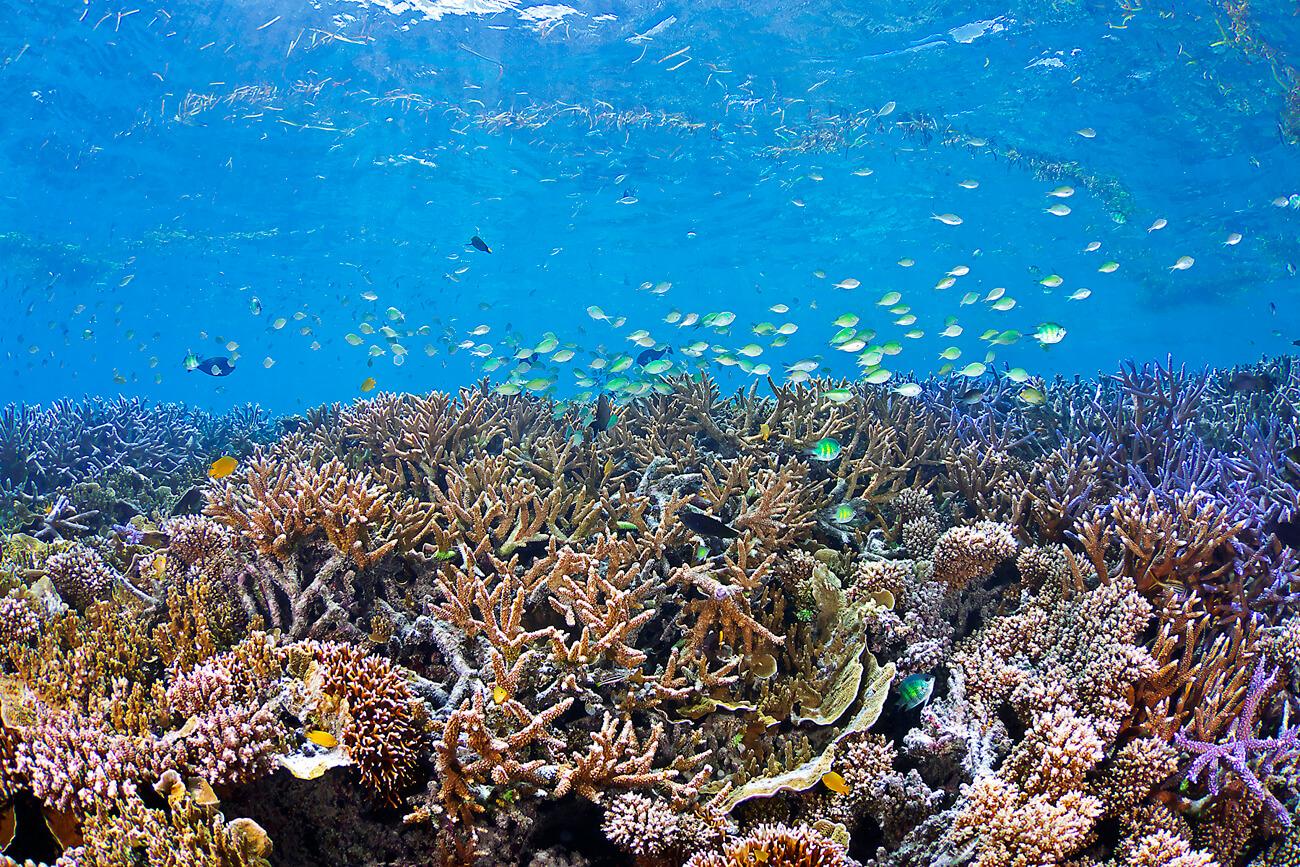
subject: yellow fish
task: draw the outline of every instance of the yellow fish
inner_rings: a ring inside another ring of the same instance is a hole
[[[492,696],[494,703],[499,705],[503,703],[508,696],[507,692],[502,686],[498,685],[493,687]]]
[[[332,749],[338,745],[338,741],[336,737],[328,732],[320,730],[310,730],[305,733],[306,739],[317,745],[328,749]]]
[[[367,377],[361,384],[360,389],[363,393],[367,393],[371,391],[376,387],[377,383],[376,379],[373,377]]]
[[[761,441],[766,442],[769,440],[771,433],[771,429],[769,423],[760,423],[759,434]]]
[[[212,463],[208,471],[208,476],[213,479],[222,479],[227,477],[233,473],[239,463],[236,458],[229,456],[222,456]]]
[[[821,782],[830,790],[838,794],[845,795],[850,794],[851,788],[845,779],[837,772],[831,771],[824,774],[821,778]]]

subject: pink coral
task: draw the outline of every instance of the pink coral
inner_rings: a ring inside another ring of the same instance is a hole
[[[35,640],[40,630],[41,621],[31,603],[16,591],[11,591],[8,595],[0,598],[0,645],[13,643],[28,644]]]
[[[1004,524],[985,521],[972,526],[953,527],[939,536],[933,550],[934,577],[954,589],[962,589],[974,581],[988,577],[996,566],[1016,553],[1017,545],[1009,527]]]
[[[607,809],[603,825],[604,834],[614,844],[638,857],[660,856],[680,845],[682,816],[666,802],[641,793],[629,792],[616,797]]]
[[[230,785],[250,782],[270,774],[276,767],[275,756],[281,749],[287,734],[270,707],[250,704],[229,705],[216,705],[200,716],[194,717],[193,729],[184,738],[177,738],[171,748],[166,763],[185,771],[185,776],[199,776],[214,786]]]
[[[68,550],[55,553],[45,561],[45,571],[62,598],[70,604],[82,609],[93,602],[108,597],[119,579],[118,575],[94,549],[79,545]]]
[[[135,737],[112,733],[94,721],[66,711],[46,715],[24,731],[16,753],[16,767],[35,795],[58,810],[92,813],[97,803],[135,792],[139,784],[154,780],[162,770],[161,756],[152,737]]]

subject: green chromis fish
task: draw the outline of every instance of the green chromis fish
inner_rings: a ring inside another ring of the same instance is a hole
[[[833,520],[838,524],[848,524],[853,522],[856,517],[856,513],[852,504],[848,503],[843,503],[837,506],[833,515]]]
[[[191,351],[188,351],[183,360],[183,365],[186,372],[195,370],[199,365],[200,361],[197,355]]]
[[[934,687],[934,676],[926,674],[912,674],[907,677],[899,684],[897,704],[903,710],[909,710],[927,704],[931,697]]]
[[[826,462],[832,461],[839,457],[842,450],[841,444],[833,438],[827,437],[819,440],[806,452],[816,460]]]
[[[1033,336],[1041,345],[1046,346],[1061,342],[1066,335],[1066,329],[1062,326],[1053,322],[1045,322],[1040,324]]]
[[[1046,402],[1046,396],[1042,389],[1034,386],[1026,386],[1019,392],[1018,397],[1027,404],[1033,406],[1043,406]]]

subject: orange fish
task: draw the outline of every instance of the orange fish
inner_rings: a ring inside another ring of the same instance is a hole
[[[306,739],[317,745],[328,749],[332,749],[338,745],[338,741],[335,736],[327,732],[320,730],[310,730],[305,733]]]
[[[238,462],[236,458],[228,456],[223,456],[213,462],[208,471],[208,476],[213,479],[222,479],[228,477],[236,469]]]
[[[821,782],[830,790],[838,794],[845,795],[851,791],[851,788],[845,779],[837,772],[831,771],[824,774],[821,778]]]

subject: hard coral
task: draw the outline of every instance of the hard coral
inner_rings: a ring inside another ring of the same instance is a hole
[[[308,683],[320,696],[317,711],[323,716],[336,718],[339,740],[367,786],[383,797],[394,800],[401,788],[412,781],[425,738],[416,719],[415,697],[406,681],[388,660],[367,654],[363,649],[340,643],[316,643],[311,645],[316,667]]]
[[[982,522],[973,526],[954,527],[941,534],[933,547],[934,577],[955,590],[961,590],[973,581],[988,577],[996,566],[1016,553],[1017,544],[1008,526],[992,522]]]
[[[751,867],[756,864],[782,865],[786,867],[853,867],[857,862],[850,858],[845,848],[805,826],[791,828],[783,825],[758,825],[746,836],[725,842],[719,852],[699,852],[686,862],[686,867]]]
[[[84,608],[94,601],[108,598],[120,577],[95,550],[81,546],[51,554],[45,561],[44,568],[54,586],[66,601],[79,608]]]

